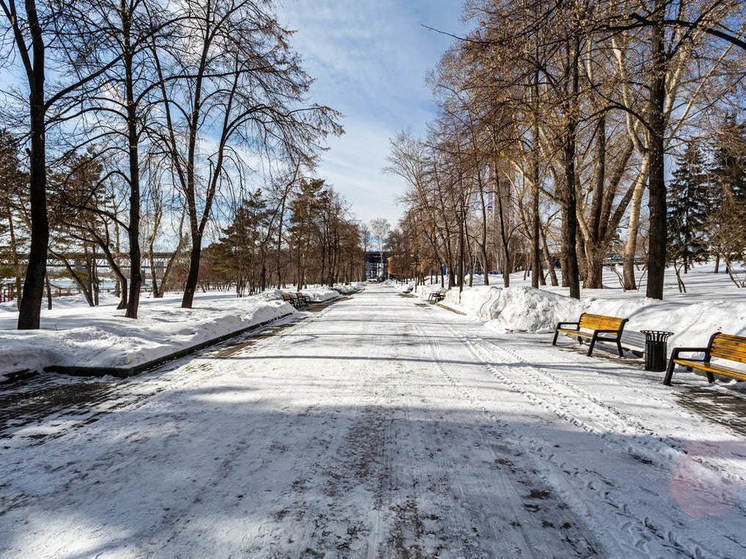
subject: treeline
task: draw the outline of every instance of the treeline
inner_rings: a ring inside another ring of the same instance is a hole
[[[265,193],[258,189],[240,202],[236,209],[232,223],[224,229],[220,240],[207,248],[200,276],[202,281],[215,288],[235,287],[238,296],[264,291],[270,285],[283,287],[287,284],[293,284],[301,288],[309,284],[325,284],[332,286],[336,283],[362,280],[363,251],[360,225],[349,217],[344,200],[320,179],[302,179],[297,184]]]
[[[163,277],[152,277],[153,294],[157,296],[177,278],[183,280],[183,307],[190,307],[199,282],[204,241],[217,221],[230,219],[236,200],[244,200],[260,174],[269,185],[293,176],[296,188],[304,172],[310,172],[326,135],[342,133],[336,111],[307,101],[311,77],[302,69],[300,57],[289,46],[291,32],[278,22],[272,1],[234,0],[187,0],[175,4],[158,0],[49,2],[2,0],[3,124],[14,134],[3,132],[2,192],[4,237],[9,238],[7,262],[14,276],[22,279],[18,328],[38,328],[48,258],[61,262],[93,303],[99,290],[95,263],[103,258],[114,275],[127,317],[137,318],[145,262],[153,259],[159,245],[173,252]],[[85,256],[86,265],[68,261],[71,254]],[[28,254],[27,265],[21,275],[19,254]],[[186,274],[177,273],[186,253]]]
[[[449,285],[461,285],[467,271],[476,272],[501,271],[507,287],[511,271],[524,270],[536,288],[547,281],[568,287],[571,297],[579,297],[580,285],[600,289],[604,263],[621,263],[620,279],[625,289],[637,289],[641,273],[647,275],[647,296],[663,297],[663,275],[667,262],[679,261],[671,242],[679,232],[670,210],[670,157],[685,153],[687,142],[696,140],[713,152],[727,155],[729,169],[722,168],[714,190],[694,194],[696,199],[717,195],[708,206],[707,257],[721,257],[727,264],[744,257],[743,238],[714,223],[743,223],[744,145],[742,119],[746,44],[739,36],[744,26],[743,4],[735,0],[679,1],[556,2],[542,1],[473,0],[466,3],[465,16],[476,28],[446,52],[430,78],[440,112],[421,139],[403,133],[392,141],[390,171],[404,178],[410,187],[405,197],[406,211],[395,240],[412,276],[421,277],[447,267]]]

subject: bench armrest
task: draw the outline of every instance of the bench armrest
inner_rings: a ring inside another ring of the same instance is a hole
[[[670,359],[672,360],[678,358],[680,353],[707,353],[708,347],[675,347],[672,352]],[[704,361],[704,359],[699,360],[691,359],[694,361]]]
[[[579,329],[579,322],[559,322],[556,327],[556,330],[560,330],[559,329],[564,327],[565,326],[575,326],[578,331]]]

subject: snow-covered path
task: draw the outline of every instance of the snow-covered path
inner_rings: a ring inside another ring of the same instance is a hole
[[[32,557],[146,556],[169,557],[421,557],[638,557],[743,557],[746,553],[746,443],[734,416],[735,428],[712,422],[682,407],[687,388],[662,388],[658,378],[609,358],[589,359],[574,350],[551,348],[548,335],[497,335],[473,320],[378,285],[271,336],[242,345],[207,352],[168,369],[127,381],[91,383],[91,404],[50,414],[35,421],[9,421],[0,439],[0,555]]]

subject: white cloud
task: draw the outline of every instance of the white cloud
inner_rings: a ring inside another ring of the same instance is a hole
[[[331,106],[344,114],[345,136],[329,140],[330,150],[321,156],[318,174],[332,184],[350,201],[354,213],[365,221],[380,215],[395,223],[401,214],[395,200],[405,189],[400,179],[383,173],[389,149],[389,139],[405,128],[421,133],[425,123],[434,115],[431,94],[425,84],[425,77],[451,42],[449,38],[424,28],[422,24],[458,33],[463,31],[460,1],[432,0],[407,1],[387,0],[364,2],[360,0],[287,0],[281,7],[279,15],[282,25],[298,30],[292,41],[293,47],[304,57],[306,70],[317,79],[312,90],[313,101]]]

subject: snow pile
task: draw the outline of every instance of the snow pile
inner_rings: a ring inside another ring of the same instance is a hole
[[[584,298],[578,301],[552,292],[525,287],[514,287],[500,290],[500,295],[491,307],[490,328],[499,331],[552,332],[559,321],[576,321],[582,312],[629,318],[625,330],[639,331],[645,329],[668,330],[675,333],[669,340],[673,345],[706,345],[712,333],[719,331],[739,335],[746,335],[746,294],[741,302],[736,303],[732,300],[714,298],[703,301],[694,300],[689,304],[650,299],[637,295],[624,295],[614,298]]]
[[[438,291],[441,289],[440,285],[436,283],[431,284],[422,284],[418,285],[414,291],[416,295],[426,300],[428,299],[431,293]]]
[[[487,327],[498,332],[516,331],[539,333],[553,331],[559,321],[577,321],[582,312],[629,318],[625,330],[631,332],[647,329],[668,330],[676,333],[669,339],[669,345],[706,346],[712,333],[719,331],[731,334],[746,335],[746,289],[737,289],[724,274],[713,274],[711,264],[692,269],[685,279],[689,288],[689,293],[681,294],[675,289],[675,279],[671,270],[667,271],[664,301],[646,298],[643,291],[623,291],[619,289],[583,289],[580,300],[571,299],[563,288],[553,287],[532,288],[515,275],[511,277],[512,288],[502,288],[499,282],[501,278],[491,279],[491,286],[465,287],[460,295],[458,287],[450,289],[441,304],[469,315],[487,321]],[[439,284],[417,286],[416,294],[426,300],[430,293],[439,289]],[[605,284],[612,284],[610,271],[605,279]]]
[[[340,294],[344,295],[348,295],[356,293],[360,291],[363,288],[357,284],[341,284],[335,285],[333,289]]]
[[[42,330],[22,331],[14,330],[17,313],[6,309],[0,310],[0,374],[26,369],[39,370],[51,365],[67,366],[116,367],[134,366],[171,353],[181,349],[273,319],[293,313],[293,307],[281,301],[269,301],[260,296],[237,298],[232,293],[197,295],[192,309],[184,309],[179,306],[180,299],[178,295],[162,299],[147,299],[142,301],[138,320],[124,318],[124,311],[117,311],[113,303],[95,307],[63,305],[59,308],[42,312]]]
[[[501,289],[494,286],[477,286],[470,288],[465,288],[460,294],[458,288],[454,288],[448,291],[444,300],[443,304],[465,313],[470,316],[474,316],[483,319],[490,319],[495,317],[495,307],[500,297]]]
[[[309,297],[311,301],[316,303],[329,301],[339,296],[340,292],[338,286],[333,289],[327,287],[313,286],[299,290],[293,286],[281,289],[270,289],[256,296],[266,300],[282,300],[284,294],[290,294],[294,295],[299,292]],[[351,294],[358,290],[352,290]]]
[[[574,320],[584,311],[583,304],[568,297],[527,287],[514,287],[505,289],[493,288],[498,295],[494,300],[490,309],[490,328],[499,331],[545,332],[553,330],[559,321]]]
[[[309,288],[301,290],[302,294],[310,298],[311,302],[318,303],[326,302],[334,299],[340,296],[339,292],[333,289],[326,287],[317,287],[315,288]]]

